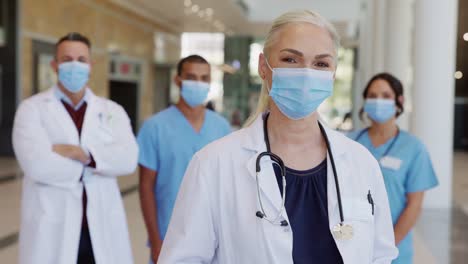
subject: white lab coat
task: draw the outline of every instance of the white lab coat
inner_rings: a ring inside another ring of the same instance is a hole
[[[210,144],[195,155],[189,166],[181,186],[159,260],[159,264],[198,263],[213,263],[232,264],[247,263],[282,264],[293,263],[292,254],[293,234],[290,227],[279,227],[255,216],[260,207],[257,196],[255,176],[255,164],[258,153],[266,151],[263,135],[263,122],[260,116],[254,124]],[[390,264],[399,252],[395,246],[393,229],[386,191],[378,163],[365,148],[334,131],[326,129],[334,156],[342,197],[345,223],[351,224],[354,229],[354,237],[348,241],[335,240],[345,264],[385,263]],[[259,175],[262,201],[266,212],[270,217],[276,216],[281,206],[281,195],[275,176],[274,171],[267,158],[262,158],[262,169]],[[328,159],[328,207],[330,230],[340,221],[335,183],[329,157]],[[375,205],[374,216],[366,195],[370,189]],[[310,243],[320,243],[320,237],[310,241]],[[289,221],[285,211],[282,216]]]
[[[82,128],[81,139],[73,122],[65,108],[51,89],[23,101],[17,110],[13,132],[13,144],[16,157],[24,173],[22,198],[21,223],[19,242],[19,264],[42,263],[53,264],[76,263],[82,222],[82,193],[85,186],[87,194],[87,218],[96,264],[127,264],[133,262],[125,214],[116,176],[131,174],[135,170],[137,163],[138,148],[126,113],[122,107],[112,101],[95,96],[89,89],[90,94]],[[65,144],[80,145],[91,153],[97,165],[96,169],[84,166],[79,162],[60,156],[52,151],[52,144]],[[79,180],[83,174],[83,183]]]

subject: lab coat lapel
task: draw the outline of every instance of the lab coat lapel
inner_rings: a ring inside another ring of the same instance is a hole
[[[260,163],[261,170],[258,174],[258,181],[260,189],[260,193],[262,200],[263,206],[267,201],[271,202],[269,203],[279,211],[282,205],[282,200],[280,190],[277,182],[275,173],[273,168],[271,159],[268,157],[263,157]],[[257,157],[261,152],[256,152],[252,156],[247,163],[247,167],[248,171],[254,182],[256,181],[256,163]],[[266,216],[273,217],[268,215]],[[264,213],[268,213],[268,211]],[[276,212],[273,213],[276,214]]]
[[[96,121],[96,113],[99,112],[99,106],[96,101],[96,97],[88,87],[88,94],[89,96],[86,103],[87,103],[87,107],[84,118],[81,136],[82,139],[86,138],[89,131],[87,130],[93,129],[91,128],[95,127],[92,123]]]
[[[338,203],[337,194],[334,175],[331,162],[330,157],[331,156],[327,155],[327,189],[328,209],[328,213],[330,229],[331,229],[340,221],[338,207]],[[336,161],[335,159],[335,163],[336,165]],[[339,173],[338,171],[338,175],[339,177]]]
[[[277,182],[271,159],[268,157],[263,157],[261,161],[261,170],[258,175],[258,178],[261,198],[263,203],[270,202],[270,204],[278,210],[280,210],[282,203],[281,194]],[[266,147],[263,135],[263,118],[260,116],[252,125],[245,130],[246,136],[244,137],[245,141],[241,143],[243,147],[252,152],[252,156],[247,160],[246,167],[254,183],[256,182],[256,159],[260,153],[266,151]]]
[[[330,149],[327,155],[327,191],[328,205],[329,225],[331,229],[341,221],[340,216],[339,209],[338,196],[334,174],[330,156],[330,150],[333,156],[337,174],[342,203],[352,190],[350,188],[351,185],[346,181],[349,180],[349,170],[347,167],[346,159],[344,159],[346,151],[346,145],[343,139],[342,135],[338,135],[337,132],[327,128],[325,130],[330,142]],[[347,221],[344,205],[343,206],[344,220]]]
[[[53,89],[50,89],[46,98],[47,111],[56,121],[57,126],[61,127],[65,136],[69,138],[71,142],[77,143],[79,141],[79,137],[78,132],[69,114],[60,100],[56,98],[54,94]]]

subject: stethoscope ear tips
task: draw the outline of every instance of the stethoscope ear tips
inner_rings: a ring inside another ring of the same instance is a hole
[[[264,216],[264,214],[262,212],[258,211],[257,210],[256,215],[257,217],[262,219]]]
[[[261,218],[259,219],[263,219],[265,216],[265,214],[260,211],[257,211],[256,213],[256,217]],[[286,220],[283,220],[280,222],[280,226],[285,227],[289,226],[288,222]]]

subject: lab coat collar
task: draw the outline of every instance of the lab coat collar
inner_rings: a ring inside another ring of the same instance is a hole
[[[66,96],[60,89],[57,84],[52,87],[55,97],[56,95],[57,99],[65,101],[68,105],[72,106],[74,109],[75,110],[79,109],[83,104],[84,102],[89,103],[92,92],[91,91],[88,87],[85,88],[85,92],[84,96],[79,103],[75,106],[74,107],[69,97]]]
[[[247,136],[243,137],[244,141],[240,143],[245,149],[258,152],[265,151],[266,151],[266,145],[264,140],[263,129],[263,115],[261,115],[249,126],[245,128],[243,132],[247,134]]]
[[[60,100],[56,95],[54,86],[47,91],[45,93],[44,99],[47,106],[48,113],[53,116],[56,120],[58,125],[61,126],[64,132],[70,138],[71,142],[79,143],[79,135],[75,125]],[[86,129],[85,128],[88,114],[90,112],[96,97],[92,92],[91,89],[87,88],[87,98],[86,100],[87,104],[87,108],[84,121],[82,130]]]
[[[47,102],[51,102],[55,101],[60,102],[61,99],[63,99],[61,95],[65,96],[59,89],[57,85],[55,85],[45,92],[46,94],[45,99]],[[85,95],[82,101],[84,101],[88,104],[92,103],[95,97],[95,95],[90,88],[86,88]],[[69,102],[69,101],[68,96],[65,100],[68,104]]]

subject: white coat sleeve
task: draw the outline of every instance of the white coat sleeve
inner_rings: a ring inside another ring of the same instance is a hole
[[[127,175],[133,173],[137,167],[138,153],[138,146],[134,135],[132,129],[129,117],[123,108],[119,105],[108,102],[104,102],[108,104],[109,109],[112,114],[112,119],[110,127],[112,136],[112,140],[109,142],[97,139],[90,140],[86,145],[82,146],[89,151],[93,158],[96,164],[94,171],[97,174],[105,176],[118,176]]]
[[[83,171],[84,166],[79,162],[61,156],[52,151],[52,144],[48,136],[46,129],[42,126],[40,112],[36,106],[34,101],[27,100],[20,104],[15,116],[12,138],[13,146],[16,158],[26,177],[28,177],[37,182],[44,184],[67,188],[73,186],[78,183]]]
[[[199,158],[195,155],[190,163],[185,175],[180,189],[178,195],[167,233],[164,240],[162,250],[157,264],[177,264],[181,263],[188,264],[212,263],[217,248],[216,223],[213,216],[213,200],[209,197],[214,191],[208,186],[209,182],[206,179],[206,173],[211,173],[208,171],[203,171],[201,167]]]
[[[374,249],[373,264],[391,264],[392,260],[398,256],[398,250],[395,245],[394,232],[387,194],[380,168],[377,162],[374,162],[372,166],[373,184],[373,192],[372,194],[375,206],[375,216]]]

